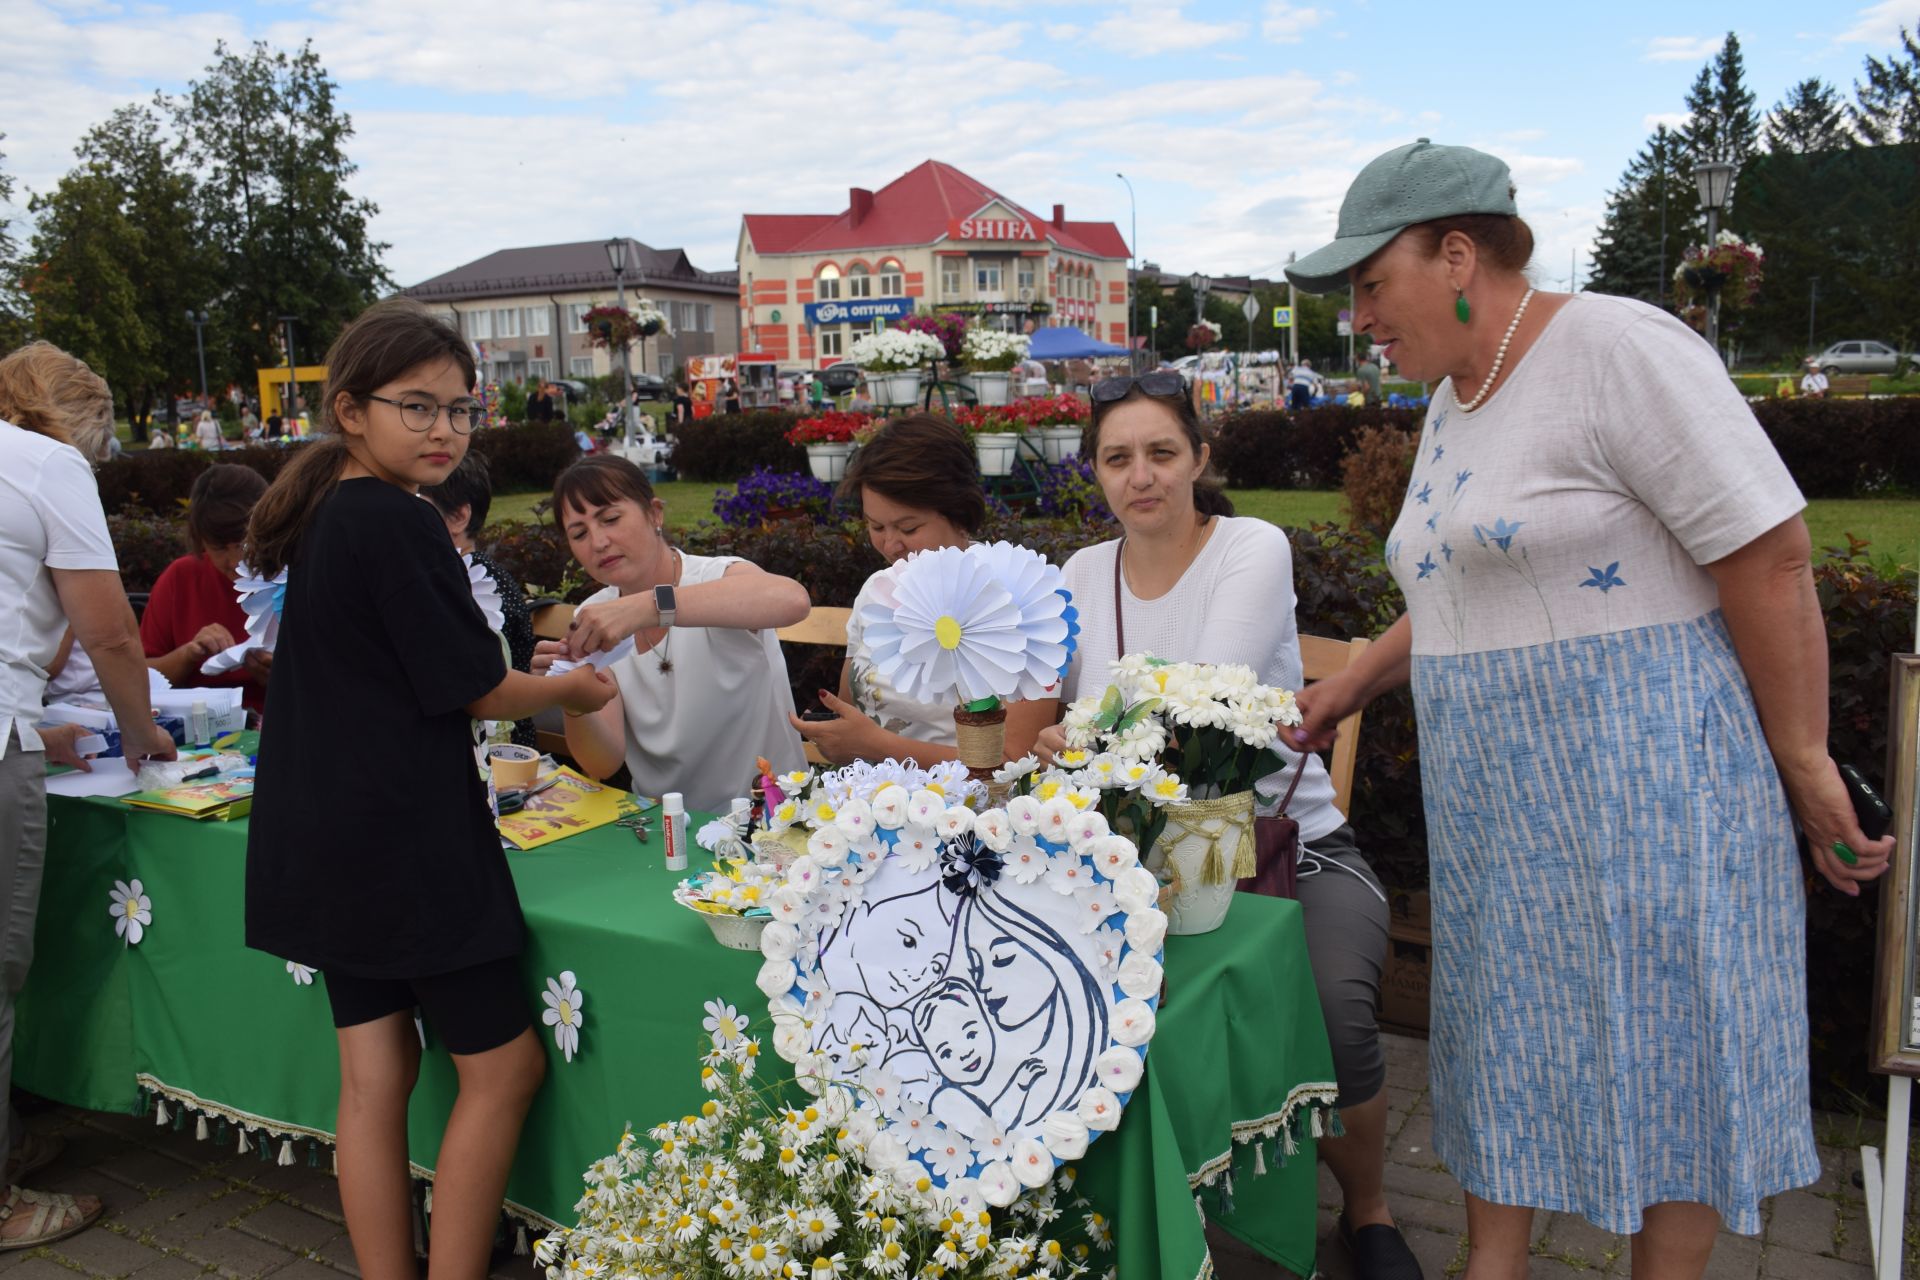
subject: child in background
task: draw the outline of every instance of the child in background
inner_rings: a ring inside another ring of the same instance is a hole
[[[266,681],[272,655],[263,649],[250,652],[243,668],[218,676],[201,676],[201,663],[244,638],[247,618],[234,589],[251,511],[268,486],[263,476],[248,467],[217,463],[199,474],[190,490],[186,525],[193,552],[174,561],[157,578],[140,620],[140,634],[149,667],[160,672],[175,687],[242,687],[245,706],[257,713],[264,709]]]
[[[474,757],[473,719],[519,719],[554,704],[584,714],[605,706],[615,689],[589,667],[546,680],[513,671],[472,598],[466,570],[420,488],[444,482],[466,453],[469,433],[482,421],[471,349],[458,333],[407,298],[375,304],[342,331],[328,355],[321,433],[289,462],[254,510],[246,558],[264,578],[289,569],[248,839],[246,944],[321,971],[338,1033],[341,1086],[336,1132],[340,1194],[360,1273],[370,1280],[415,1276],[406,1111],[422,1053],[411,1014],[417,1006],[458,1070],[459,1091],[437,1159],[430,1275],[484,1276],[508,1172],[524,1117],[546,1069],[518,962],[526,930]]]

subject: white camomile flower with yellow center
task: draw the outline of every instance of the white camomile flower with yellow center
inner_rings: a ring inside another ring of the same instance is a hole
[[[136,878],[129,881],[116,881],[110,893],[110,914],[113,918],[115,932],[129,946],[140,944],[145,928],[152,924],[152,905],[150,897],[145,893],[142,881]]]
[[[579,1049],[581,1030],[584,1024],[584,993],[578,989],[573,971],[563,971],[557,979],[549,978],[542,998],[547,1007],[542,1015],[543,1022],[552,1028],[556,1044],[569,1064]]]

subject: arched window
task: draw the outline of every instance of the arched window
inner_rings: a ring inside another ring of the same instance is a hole
[[[862,264],[855,264],[848,269],[846,281],[848,298],[872,298],[872,279],[866,266]]]
[[[815,298],[822,301],[835,300],[841,298],[841,273],[836,265],[829,263],[821,266],[818,273],[815,289]]]
[[[881,263],[878,284],[878,297],[899,297],[904,296],[903,270],[899,262],[891,260]]]

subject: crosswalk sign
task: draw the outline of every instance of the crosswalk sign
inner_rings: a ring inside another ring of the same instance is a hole
[[[1293,308],[1289,306],[1276,306],[1273,310],[1273,327],[1281,329],[1291,328],[1293,324]]]

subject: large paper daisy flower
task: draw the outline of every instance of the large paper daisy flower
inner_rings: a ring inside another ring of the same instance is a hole
[[[1039,698],[1051,688],[1068,656],[1069,629],[1058,571],[1036,553],[1004,543],[920,552],[891,569],[862,616],[875,670],[905,697],[925,702]]]
[[[238,566],[234,588],[240,604],[247,615],[246,637],[204,661],[201,670],[202,674],[211,675],[223,674],[242,665],[248,652],[253,649],[274,650],[284,606],[288,571],[283,567],[272,580],[260,578],[243,561]]]
[[[462,558],[467,570],[472,597],[486,620],[489,629],[497,633],[502,632],[504,627],[504,611],[501,596],[497,584],[485,568],[474,560],[471,554],[463,553]]]

